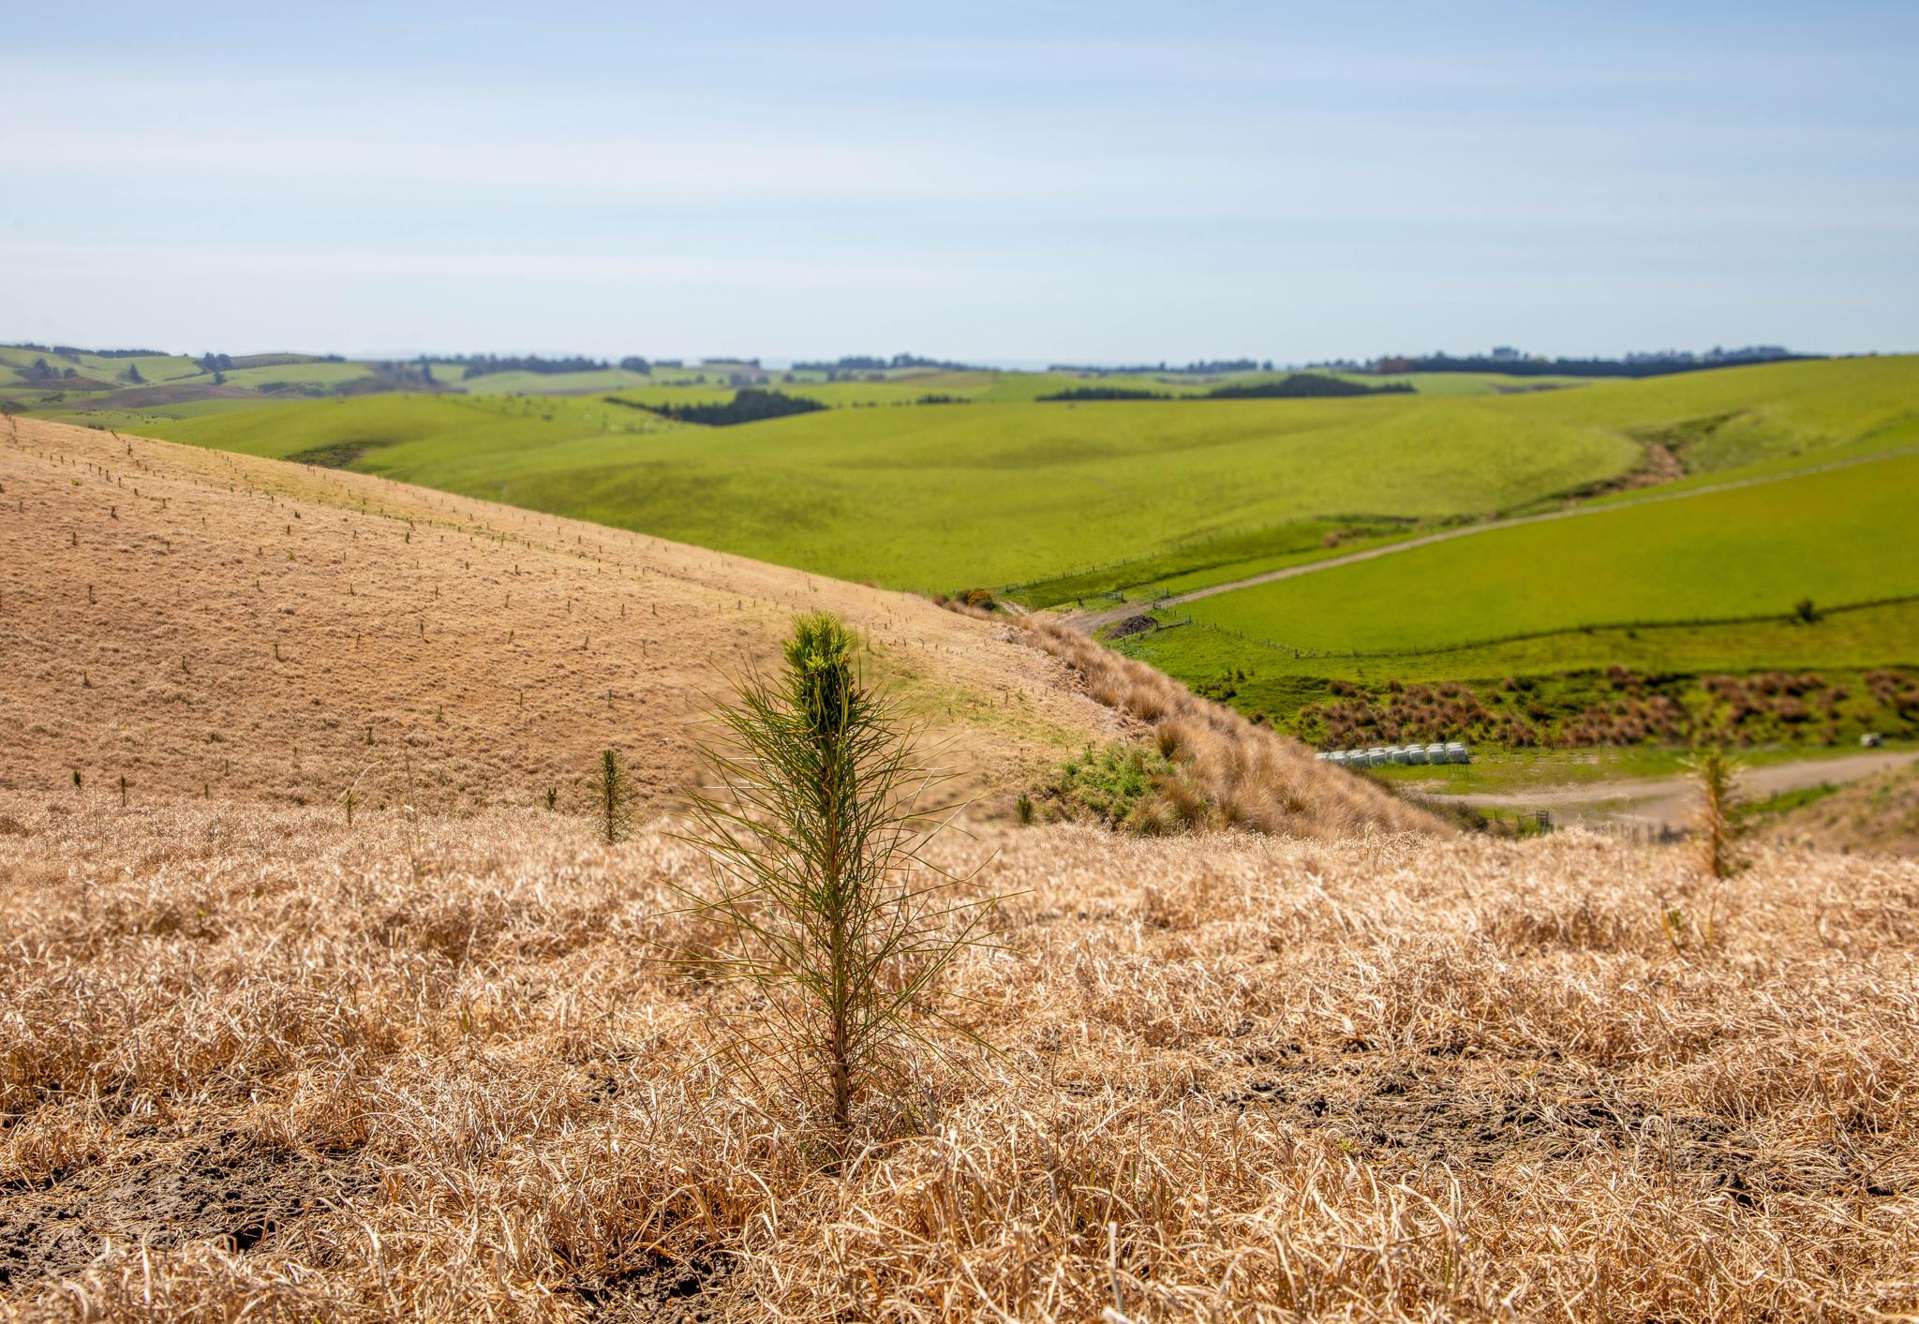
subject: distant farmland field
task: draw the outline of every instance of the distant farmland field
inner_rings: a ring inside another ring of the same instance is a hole
[[[1279,565],[1453,521],[1539,508],[1578,491],[1599,494],[1660,451],[1694,483],[1919,442],[1919,360],[1879,359],[1769,365],[1517,395],[1290,400],[911,405],[847,408],[725,429],[676,426],[638,405],[729,398],[725,387],[633,388],[605,396],[391,396],[271,403],[186,417],[103,415],[102,422],[173,439],[279,457],[315,458],[416,483],[648,532],[856,580],[925,591],[1015,586],[1028,604],[1042,607],[1123,587],[1140,594],[1226,581]],[[850,396],[859,391],[1033,387],[1049,377],[950,373],[784,388]]]
[[[1790,613],[1800,600],[1831,605],[1919,593],[1919,540],[1912,532],[1912,499],[1919,490],[1919,456],[1903,456],[1753,486],[1504,529],[1207,598],[1180,608],[1196,620],[1309,651],[1432,651],[1499,637],[1622,623],[1647,624]]]
[[[857,581],[930,592],[985,586],[1036,609],[1122,594],[1146,611],[1154,600],[1480,521],[1584,504],[1622,509],[1490,532],[1195,601],[1162,614],[1194,625],[1126,639],[1121,646],[1249,711],[1278,715],[1324,698],[1335,680],[1473,680],[1622,666],[1698,673],[1772,667],[1875,667],[1919,658],[1919,609],[1899,602],[1844,612],[1830,609],[1919,591],[1907,513],[1918,479],[1919,394],[1919,358],[1884,358],[1762,365],[1532,393],[1323,399],[993,403],[989,395],[1050,390],[1079,379],[1060,374],[892,373],[877,381],[781,383],[842,406],[802,416],[718,429],[673,423],[645,406],[731,399],[731,389],[708,381],[571,395],[384,395],[316,400],[201,400],[134,410],[73,405],[62,417],[196,444],[355,470],[684,541]],[[1764,477],[1780,482],[1668,500],[1692,488]],[[1819,619],[1792,625],[1784,617],[1808,598]],[[925,394],[966,398],[965,404],[912,404]],[[1580,691],[1565,703],[1614,701]],[[1839,726],[1875,720],[1849,709]]]
[[[1329,747],[1465,736],[1496,745],[1686,743],[1705,734],[1743,744],[1835,745],[1869,730],[1901,737],[1918,734],[1919,563],[1908,511],[1919,484],[1919,456],[1903,454],[1722,491],[1498,529],[1200,599],[1157,614],[1173,628],[1131,634],[1116,645],[1208,694]]]
[[[148,425],[155,436],[281,457],[353,445],[352,467],[434,487],[581,517],[889,587],[931,590],[1010,583],[1096,563],[1128,560],[1196,537],[1281,526],[1306,518],[1384,513],[1400,520],[1483,514],[1619,474],[1637,464],[1641,448],[1617,433],[1542,420],[1516,445],[1499,412],[1514,399],[1373,399],[934,406],[839,410],[726,429],[671,428],[649,413],[592,399],[483,401],[424,397],[384,397],[293,404]]]

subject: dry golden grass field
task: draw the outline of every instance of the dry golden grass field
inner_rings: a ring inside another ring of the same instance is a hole
[[[858,1119],[856,1156],[837,1173],[781,1102],[709,1061],[707,1020],[735,995],[661,963],[699,936],[669,887],[698,871],[690,850],[653,834],[608,849],[582,821],[518,808],[424,821],[415,840],[397,814],[370,815],[350,830],[321,808],[67,801],[13,793],[0,846],[10,920],[0,1025],[0,1262],[9,1314],[22,1319],[1098,1319],[1482,1318],[1643,1320],[1904,1319],[1919,1307],[1919,866],[1766,850],[1751,869],[1716,890],[1689,881],[1683,856],[1574,834],[1531,844],[1386,835],[1327,843],[1229,834],[1147,841],[1069,825],[950,838],[948,858],[986,862],[979,886],[1004,893],[994,949],[968,956],[953,976],[967,1022],[998,1051],[926,1062],[905,1094]]]
[[[355,475],[11,418],[0,424],[0,719],[9,737],[0,788],[44,790],[72,784],[116,790],[123,775],[134,802],[180,794],[329,804],[357,782],[363,804],[407,799],[425,811],[537,802],[550,784],[576,804],[602,747],[621,747],[651,800],[668,797],[692,775],[692,737],[706,700],[746,665],[764,666],[795,611],[833,609],[867,634],[876,670],[980,788],[1002,784],[1118,727],[1118,718],[1063,685],[1061,669],[1027,649],[911,595],[869,589],[659,540]]]
[[[24,422],[0,439],[0,907],[0,1318],[27,1320],[1594,1320],[1888,1320],[1919,1316],[1919,863],[1759,845],[1729,881],[1697,880],[1688,854],[1572,833],[1521,843],[1460,835],[1081,639],[946,613],[908,598],[362,478]],[[842,1160],[805,1106],[714,1054],[715,1026],[755,1010],[750,994],[678,963],[717,937],[683,897],[705,877],[701,854],[671,835],[674,798],[692,776],[697,699],[747,659],[766,662],[791,612],[828,605],[868,634],[874,672],[926,721],[990,812],[1066,749],[1131,731],[1173,750],[1210,829],[1159,839],[980,815],[933,850],[993,907],[989,938],[951,968],[946,1010],[991,1050],[955,1036],[857,1114]],[[581,800],[594,756],[606,744],[626,749],[656,815],[631,841],[602,845]],[[349,827],[338,792],[359,778],[369,794]]]

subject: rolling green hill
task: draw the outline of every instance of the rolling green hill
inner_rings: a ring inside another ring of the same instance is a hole
[[[283,457],[353,446],[352,467],[409,481],[644,531],[847,578],[927,591],[1008,582],[1089,563],[1125,559],[1195,537],[1352,514],[1435,519],[1483,513],[1616,475],[1637,463],[1639,446],[1603,431],[1546,424],[1515,449],[1490,411],[1507,400],[1400,397],[1368,399],[938,406],[837,410],[726,429],[672,428],[650,413],[589,399],[485,400],[452,397],[376,396],[142,423],[137,430],[172,439]]]

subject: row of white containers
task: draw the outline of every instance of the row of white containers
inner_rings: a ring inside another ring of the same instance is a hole
[[[1347,766],[1361,767],[1391,764],[1465,764],[1471,762],[1470,752],[1460,741],[1442,743],[1322,752],[1316,756],[1321,761]]]

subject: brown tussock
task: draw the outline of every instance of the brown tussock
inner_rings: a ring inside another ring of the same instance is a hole
[[[1159,803],[1148,808],[1149,821],[1165,832],[1203,823],[1293,835],[1341,835],[1367,830],[1441,833],[1447,830],[1438,820],[1370,782],[1317,762],[1302,743],[1246,719],[1226,706],[1202,698],[1157,669],[1108,649],[1081,633],[1053,622],[1022,618],[1020,635],[1061,660],[1077,675],[1092,699],[1150,727],[1149,739],[1181,768],[1182,776],[1162,792]]]

